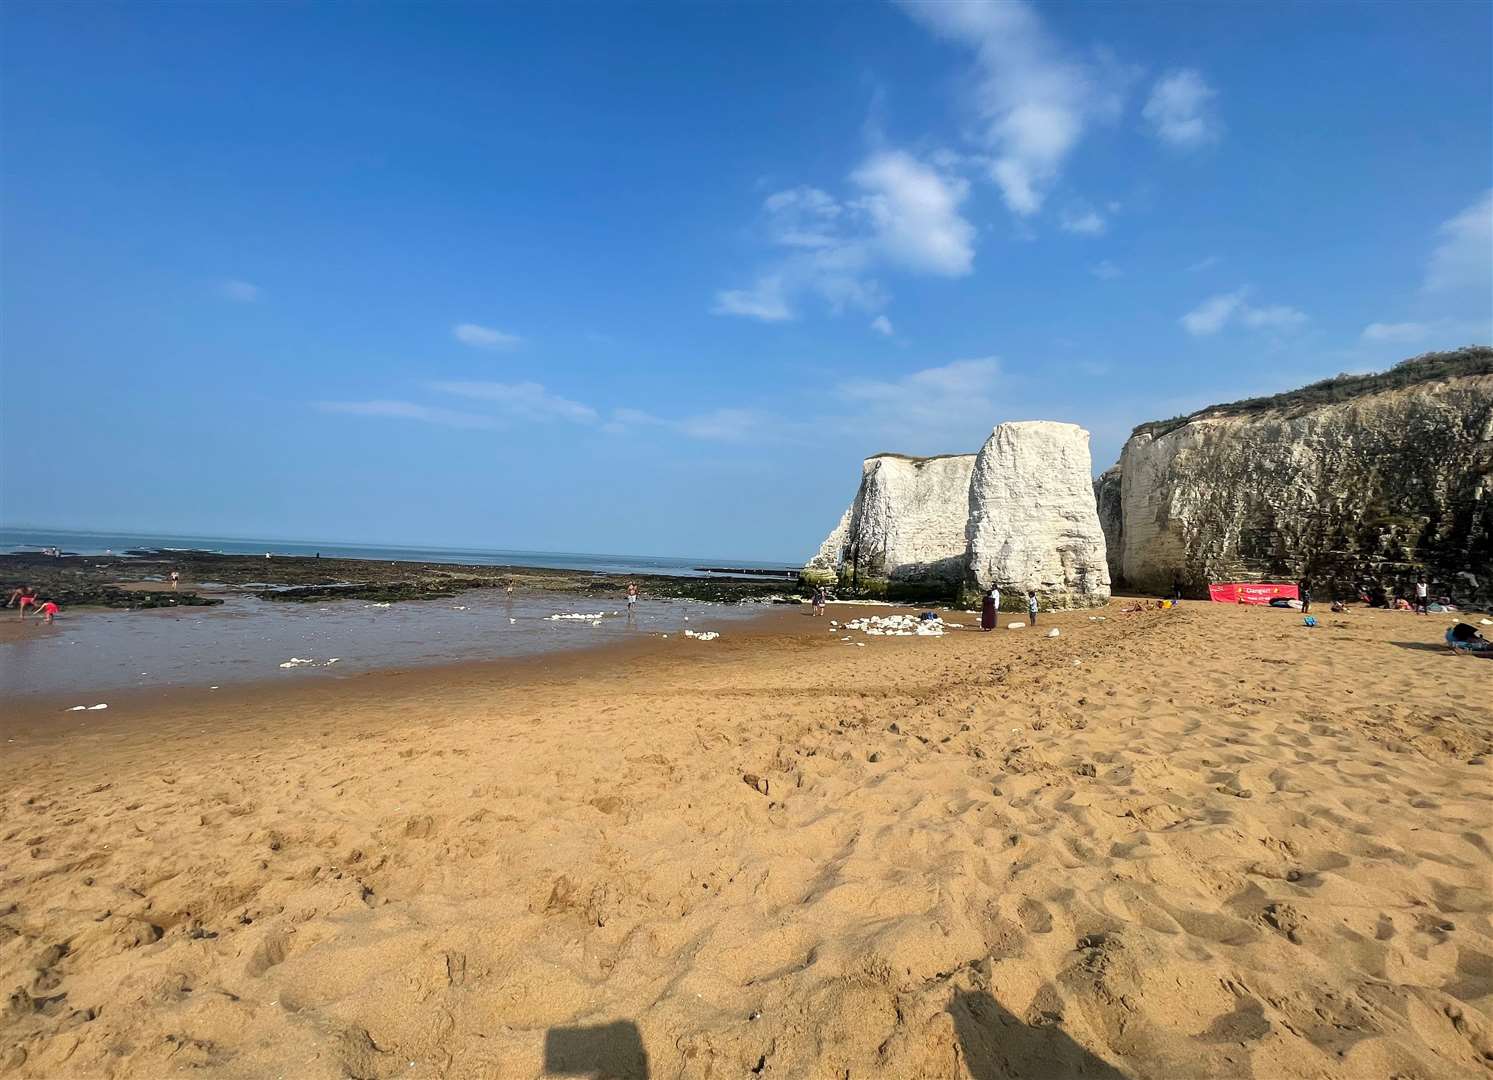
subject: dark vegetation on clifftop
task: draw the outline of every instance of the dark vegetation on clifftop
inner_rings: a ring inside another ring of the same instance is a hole
[[[1187,415],[1142,423],[1133,429],[1132,435],[1147,433],[1159,438],[1195,419],[1246,415],[1270,411],[1310,409],[1369,395],[1450,378],[1493,374],[1493,348],[1486,346],[1469,346],[1457,350],[1430,353],[1404,361],[1384,372],[1358,375],[1343,374],[1283,393],[1209,406]]]

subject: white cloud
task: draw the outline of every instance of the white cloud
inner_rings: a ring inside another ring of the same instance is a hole
[[[1109,260],[1104,260],[1090,268],[1090,272],[1096,277],[1102,280],[1112,280],[1123,276],[1123,271],[1115,264]]]
[[[955,277],[972,272],[974,227],[960,215],[959,208],[967,194],[968,186],[963,180],[940,172],[905,153],[894,151],[875,154],[852,174],[852,181],[866,193],[855,205],[868,216],[874,235],[874,242],[886,263],[913,271]]]
[[[1243,302],[1245,291],[1240,290],[1233,293],[1217,295],[1207,300],[1181,318],[1181,323],[1188,332],[1195,336],[1211,335],[1221,330]]]
[[[533,382],[507,383],[488,381],[439,381],[430,384],[430,388],[438,392],[493,403],[506,415],[533,421],[561,419],[577,423],[590,424],[597,420],[597,411],[589,406],[549,393],[541,384]]]
[[[1436,348],[1447,348],[1475,342],[1486,342],[1493,338],[1493,317],[1469,320],[1445,318],[1426,322],[1410,321],[1395,323],[1371,323],[1364,328],[1360,336],[1365,343],[1425,346]]]
[[[1209,336],[1217,333],[1230,322],[1235,320],[1252,329],[1291,330],[1308,321],[1308,316],[1299,310],[1286,305],[1255,307],[1246,302],[1250,289],[1241,288],[1232,292],[1213,296],[1183,316],[1178,322],[1193,336]]]
[[[317,403],[316,408],[324,412],[362,416],[413,420],[448,427],[472,429],[489,429],[497,426],[493,418],[469,413],[397,400],[371,400],[367,401],[331,402]]]
[[[1479,291],[1485,300],[1493,289],[1493,190],[1489,190],[1477,201],[1438,228],[1439,241],[1431,256],[1424,287],[1426,292]]]
[[[883,335],[889,337],[894,336],[895,332],[894,328],[890,320],[884,315],[879,315],[870,322],[870,328]]]
[[[871,154],[849,177],[859,194],[842,203],[818,188],[800,186],[772,194],[763,202],[767,239],[787,252],[748,287],[716,291],[712,312],[774,322],[795,318],[797,300],[806,295],[817,295],[836,313],[849,309],[874,312],[886,303],[886,294],[872,274],[878,269],[958,277],[972,272],[975,229],[959,212],[969,185],[899,150]]]
[[[1254,328],[1289,329],[1299,326],[1306,322],[1308,317],[1297,309],[1282,304],[1262,308],[1240,307],[1240,320],[1247,326]]]
[[[630,408],[617,408],[602,429],[615,434],[642,427],[662,428],[691,438],[713,441],[740,442],[752,437],[761,437],[769,432],[771,421],[767,415],[757,410],[741,408],[722,408],[678,419],[665,419],[642,410]]]
[[[981,78],[971,103],[984,125],[980,139],[991,154],[986,170],[1012,212],[1025,216],[1039,211],[1047,190],[1091,122],[1118,111],[1119,93],[1098,67],[1077,60],[1049,37],[1033,7],[1018,0],[902,0],[902,5],[913,18],[938,35],[974,49]]]
[[[1219,256],[1215,255],[1209,255],[1191,264],[1186,268],[1188,272],[1200,272],[1218,264],[1221,260]]]
[[[842,205],[826,192],[814,187],[802,186],[772,194],[764,201],[764,208],[769,218],[773,242],[790,247],[820,248],[837,244],[836,225],[844,213]]]
[[[260,287],[246,281],[235,279],[230,279],[221,282],[218,288],[219,295],[226,299],[240,303],[252,303],[258,300],[261,294]]]
[[[452,327],[452,335],[458,341],[473,348],[494,349],[509,349],[518,345],[522,339],[517,335],[472,323],[461,323]]]
[[[1191,148],[1217,141],[1222,131],[1213,103],[1218,93],[1207,84],[1199,72],[1193,69],[1182,69],[1167,74],[1156,81],[1142,114],[1157,137],[1173,146]]]
[[[1361,334],[1363,340],[1373,342],[1415,343],[1422,340],[1429,334],[1431,328],[1426,323],[1412,322],[1405,322],[1388,324],[1375,322],[1365,327]]]
[[[941,430],[964,423],[988,423],[995,412],[992,397],[1000,375],[1000,364],[994,356],[953,362],[944,366],[920,370],[899,378],[887,380],[858,379],[845,381],[837,387],[838,396],[859,410],[854,416],[843,418],[844,427],[854,430],[872,428],[905,432],[911,427],[931,426]]]
[[[754,410],[735,408],[722,408],[674,422],[671,426],[681,433],[693,438],[722,441],[742,441],[760,431],[766,422],[764,415]]]
[[[1086,210],[1065,210],[1061,216],[1060,225],[1063,230],[1072,233],[1084,235],[1101,235],[1107,230],[1107,221],[1093,209]]]
[[[711,310],[712,314],[744,316],[768,322],[784,321],[793,318],[794,314],[784,295],[784,282],[781,274],[761,276],[750,289],[719,290],[715,296],[715,303]]]

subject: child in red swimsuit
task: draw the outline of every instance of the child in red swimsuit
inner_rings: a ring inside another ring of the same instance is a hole
[[[59,606],[53,601],[49,600],[39,605],[38,612],[43,615],[45,623],[51,624],[55,615],[60,611]]]

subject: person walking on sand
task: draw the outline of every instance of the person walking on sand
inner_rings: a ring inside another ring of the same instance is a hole
[[[1000,600],[1000,592],[997,585],[993,584],[985,595],[982,602],[981,625],[983,631],[992,631],[997,623]]]
[[[180,576],[179,571],[174,568],[170,573],[169,578],[173,592],[178,589]]]
[[[813,607],[812,614],[817,617],[825,614],[827,599],[827,593],[825,587],[821,586],[815,590],[813,598]]]
[[[633,618],[638,600],[638,589],[636,583],[630,582],[627,587],[626,602],[627,618]]]
[[[1030,626],[1036,626],[1039,607],[1037,595],[1034,590],[1029,589],[1027,595],[1027,608],[1029,619]]]
[[[1425,577],[1419,577],[1415,586],[1415,610],[1417,614],[1429,615],[1428,584]]]

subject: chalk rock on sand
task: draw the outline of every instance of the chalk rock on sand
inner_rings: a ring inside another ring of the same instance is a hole
[[[805,568],[804,579],[812,584],[843,584],[869,596],[955,591],[964,576],[969,483],[976,455],[950,455],[922,458],[883,453],[864,460],[861,483],[854,502]]]
[[[993,582],[1004,589],[1035,588],[1043,608],[1091,606],[1107,601],[1111,592],[1104,537],[1096,511],[1088,432],[1076,425],[1047,421],[1023,421],[999,424],[974,460],[969,493],[967,585],[972,592],[983,593]]]

